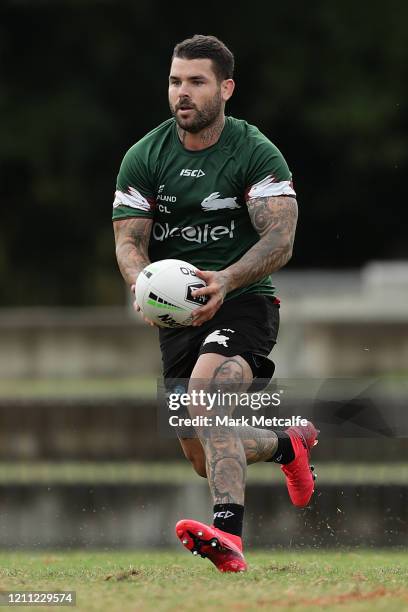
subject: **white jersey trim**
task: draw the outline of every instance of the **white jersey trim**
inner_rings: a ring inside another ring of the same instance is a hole
[[[285,181],[275,182],[275,179],[272,175],[268,175],[262,180],[252,186],[248,193],[248,199],[271,196],[279,196],[281,195],[296,196],[296,193],[293,188],[292,182],[288,180]]]
[[[151,207],[147,199],[138,191],[134,187],[129,187],[128,190],[129,193],[125,193],[119,190],[115,191],[115,198],[113,204],[113,208],[116,208],[122,205],[126,206],[140,210],[147,211],[151,211]]]

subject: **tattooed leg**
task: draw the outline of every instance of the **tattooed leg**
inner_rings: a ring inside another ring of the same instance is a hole
[[[247,465],[269,460],[277,451],[278,441],[277,435],[273,431],[251,427],[235,428],[243,444]],[[206,469],[206,460],[203,446],[198,438],[179,438],[185,457],[191,462],[197,474],[206,479],[207,474]]]
[[[196,430],[204,451],[206,460],[206,471],[212,496],[215,504],[228,503],[244,504],[244,497],[247,463],[242,440],[235,428],[227,426],[212,426],[210,427],[197,427]],[[208,392],[214,393],[219,390],[223,392],[235,392],[243,389],[243,385],[249,386],[252,379],[252,373],[246,361],[240,357],[229,358],[214,354],[201,355],[191,376],[189,391],[203,389]],[[212,408],[212,417],[230,415],[235,407],[218,405]],[[201,406],[195,413],[203,413],[207,406]]]
[[[278,447],[278,437],[274,431],[246,426],[247,427],[236,428],[238,434],[242,440],[248,465],[269,460],[276,452]]]

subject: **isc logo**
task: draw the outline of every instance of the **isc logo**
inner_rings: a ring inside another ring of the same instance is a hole
[[[180,176],[190,176],[196,178],[198,178],[205,175],[205,173],[200,169],[190,170],[192,169],[182,169],[180,173]]]

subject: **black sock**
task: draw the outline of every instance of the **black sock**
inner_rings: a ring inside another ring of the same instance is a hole
[[[244,510],[244,506],[233,503],[226,503],[222,504],[214,504],[214,515],[213,526],[228,533],[240,536],[242,535],[242,531]]]
[[[281,464],[287,464],[294,460],[295,456],[292,443],[289,435],[284,432],[276,431],[276,434],[278,438],[278,446],[276,451],[272,457],[266,461],[271,462],[275,462]]]

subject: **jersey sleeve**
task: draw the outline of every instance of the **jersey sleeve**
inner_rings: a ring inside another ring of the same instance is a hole
[[[113,220],[134,217],[154,218],[155,197],[153,184],[153,174],[149,167],[148,160],[144,154],[143,148],[140,143],[136,143],[125,155],[121,164],[117,180],[115,195],[113,205]]]
[[[249,162],[246,179],[246,200],[262,197],[286,195],[285,196],[297,197],[293,186],[292,175],[282,154],[275,145],[262,135],[262,138],[258,138],[251,156]]]

